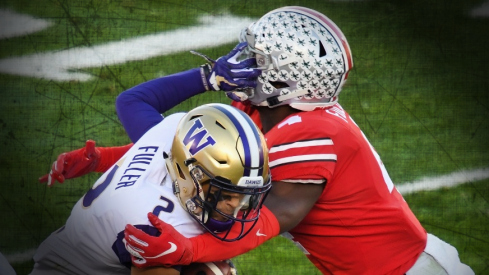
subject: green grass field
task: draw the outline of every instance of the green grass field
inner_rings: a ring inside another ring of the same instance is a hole
[[[70,50],[93,49],[111,42],[118,42],[162,32],[183,30],[199,24],[198,18],[203,15],[257,18],[272,9],[286,5],[295,5],[297,1],[275,0],[266,1],[206,0],[183,1],[79,0],[2,0],[0,8],[51,21],[52,25],[44,30],[20,36],[0,39],[0,140],[1,144],[0,163],[1,186],[0,199],[0,252],[8,257],[18,274],[28,274],[34,264],[30,259],[12,257],[35,249],[51,232],[63,225],[72,207],[97,178],[95,174],[72,180],[48,189],[37,181],[38,177],[48,172],[52,163],[60,153],[82,147],[87,139],[95,139],[98,146],[125,145],[129,140],[116,116],[114,102],[119,93],[143,81],[199,66],[204,60],[178,48],[170,53],[113,64],[66,68],[68,73],[82,73],[93,77],[88,80],[60,80],[8,73],[2,69],[25,66],[34,71],[42,71],[61,62],[54,57]],[[474,18],[469,16],[471,9],[481,5],[484,1],[428,0],[397,1],[340,1],[302,0],[300,4],[325,13],[342,29],[350,44],[354,59],[354,68],[340,98],[340,102],[360,126],[380,155],[394,182],[398,184],[458,171],[489,167],[489,67],[488,34],[489,18]],[[489,274],[489,179],[434,191],[420,191],[404,197],[427,230],[455,246],[463,262],[469,264],[477,274]],[[286,238],[278,237],[249,253],[234,259],[240,274],[320,274]],[[229,102],[223,94],[206,93],[181,104],[171,111],[186,110],[206,102]],[[234,40],[199,50],[214,58],[226,54],[237,42],[237,32]],[[41,67],[22,57],[35,56],[44,60]],[[188,36],[185,42],[191,44],[206,37]],[[75,65],[83,55],[75,54],[68,57]],[[161,47],[167,47],[176,41],[161,40]],[[127,49],[121,46],[113,55],[117,56]],[[92,54],[102,59],[98,52]]]

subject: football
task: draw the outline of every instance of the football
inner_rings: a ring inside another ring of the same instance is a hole
[[[210,262],[202,263],[193,263],[189,265],[182,268],[181,274],[184,275],[237,275],[237,271],[233,264],[229,259],[225,261]]]

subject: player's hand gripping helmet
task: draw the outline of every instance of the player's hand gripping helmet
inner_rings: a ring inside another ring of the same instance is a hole
[[[263,201],[271,187],[271,180],[268,163],[268,150],[263,135],[249,117],[243,112],[229,105],[219,104],[208,104],[196,108],[187,113],[180,121],[173,142],[170,156],[165,156],[168,170],[172,178],[174,190],[182,205],[202,226],[217,238],[227,241],[232,241],[242,238],[252,229],[258,218]],[[231,227],[236,223],[240,224],[240,229],[231,231]]]
[[[262,69],[262,74],[258,77],[257,88],[243,91],[235,91],[227,94],[234,100],[249,100],[253,105],[274,107],[282,105],[289,105],[296,109],[307,111],[334,105],[353,65],[349,44],[340,29],[326,16],[316,11],[307,8],[295,6],[288,6],[271,11],[242,31],[240,41],[247,41],[249,48],[248,57],[256,57],[258,68]]]

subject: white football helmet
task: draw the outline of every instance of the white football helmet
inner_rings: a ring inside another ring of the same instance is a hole
[[[332,106],[338,101],[338,96],[344,84],[353,65],[352,57],[349,45],[341,30],[326,16],[314,10],[297,6],[288,6],[271,11],[242,31],[239,41],[248,43],[248,57],[255,57],[258,68],[262,69],[262,74],[258,77],[257,88],[228,93],[228,96],[234,100],[249,100],[253,105],[274,107],[282,105],[289,105],[296,109],[307,111]]]
[[[237,240],[243,237],[252,229],[258,218],[263,201],[271,187],[271,180],[268,163],[268,151],[264,137],[248,115],[232,106],[223,104],[207,104],[196,108],[187,113],[180,121],[173,142],[170,155],[165,155],[167,168],[172,179],[174,192],[179,199],[183,207],[207,230],[216,237],[222,240],[231,241]],[[231,232],[230,228],[236,223],[241,224],[241,230]],[[224,200],[228,208],[222,209]],[[229,207],[231,199],[235,200],[234,204]]]

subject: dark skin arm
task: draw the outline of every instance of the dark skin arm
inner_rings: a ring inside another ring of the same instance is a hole
[[[273,186],[264,203],[273,213],[276,217],[280,226],[280,233],[287,232],[296,226],[307,214],[319,198],[324,188],[325,184],[307,184],[283,182],[274,182]]]
[[[276,217],[280,226],[280,233],[286,232],[294,228],[307,214],[319,198],[324,188],[325,184],[307,184],[283,182],[274,182],[273,186],[264,203]],[[276,125],[290,115],[301,112],[287,105],[283,105],[274,108],[264,107],[256,107],[260,115],[260,119],[262,123],[262,130],[265,134],[269,131]]]

